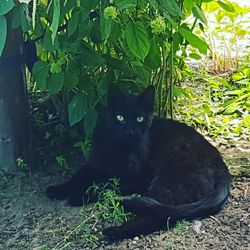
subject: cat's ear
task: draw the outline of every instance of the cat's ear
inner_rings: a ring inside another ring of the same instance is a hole
[[[148,109],[153,111],[154,107],[154,103],[155,89],[153,85],[151,85],[145,89],[138,97],[137,101],[142,104]]]
[[[109,88],[108,92],[107,101],[107,106],[112,106],[116,104],[121,101],[121,100],[124,96],[121,90],[117,85],[118,84],[112,84]]]

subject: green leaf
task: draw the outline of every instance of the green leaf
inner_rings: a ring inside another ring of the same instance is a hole
[[[201,9],[201,8],[196,5],[192,8],[192,12],[194,16],[195,17],[205,24],[207,25],[207,20]]]
[[[111,33],[112,25],[113,21],[110,19],[105,19],[103,15],[102,14],[100,20],[100,24],[102,39],[106,41],[109,37]]]
[[[87,136],[90,136],[92,134],[96,124],[97,118],[97,113],[95,109],[93,108],[91,108],[86,114],[84,118],[84,126]]]
[[[114,41],[115,42],[121,37],[122,31],[120,24],[116,22],[113,22],[112,25],[111,32],[109,38],[110,41]]]
[[[151,6],[155,9],[159,8],[158,7],[158,5],[157,1],[153,0],[149,0],[146,2],[148,2],[150,6]]]
[[[75,95],[71,101],[70,102],[68,108],[69,120],[70,126],[72,126],[82,120],[86,112],[87,102],[87,95],[84,93],[80,93],[76,95]]]
[[[103,65],[104,62],[101,56],[92,49],[94,48],[92,48],[87,45],[81,47],[81,52],[82,66],[95,67],[97,67]]]
[[[148,54],[146,58],[145,59],[145,64],[152,69],[156,69],[160,67],[161,63],[161,54],[160,49],[157,43],[153,42],[151,46]]]
[[[232,76],[233,81],[237,81],[243,79],[244,77],[244,75],[242,73],[238,72],[239,73],[234,73]]]
[[[99,0],[82,0],[84,1],[80,1],[80,5],[82,10],[81,21],[83,22],[88,17],[90,12],[94,9],[95,9],[96,6]]]
[[[0,57],[1,57],[4,47],[6,41],[7,33],[7,25],[6,18],[4,16],[0,16],[0,25],[1,29],[0,36]]]
[[[180,48],[180,43],[181,45],[183,41],[183,37],[182,36],[179,32],[175,32],[173,36],[173,49],[174,55]]]
[[[64,1],[62,12],[62,16],[63,16],[68,13],[69,13],[71,9],[74,9],[72,8],[76,5],[77,1],[75,0],[67,0],[65,5],[65,2]]]
[[[28,6],[24,4],[22,4],[21,7],[21,25],[23,32],[28,32],[31,28],[27,15],[28,10]]]
[[[250,114],[248,114],[248,116],[247,114],[243,120],[243,124],[244,123],[246,127],[250,129]]]
[[[114,58],[108,55],[104,55],[104,58],[106,61],[107,66],[111,68],[112,69],[117,69],[121,71],[122,72],[132,74],[135,73],[131,71],[134,71],[129,67],[125,61],[126,60],[122,60],[115,58]]]
[[[100,29],[100,20],[98,19],[94,19],[96,20],[92,21],[93,25],[92,23],[92,27],[89,37],[90,35],[91,40],[96,44],[98,45],[99,44],[102,42],[102,37]]]
[[[78,24],[79,32],[77,34],[77,40],[81,40],[90,34],[90,33],[92,29],[93,24],[87,20],[83,21],[85,22],[80,22],[79,26]]]
[[[189,15],[191,13],[192,9],[195,5],[196,4],[192,1],[194,0],[184,0],[183,5],[184,7],[188,13]]]
[[[13,1],[14,0],[1,0],[0,3],[0,16],[4,15],[10,11],[12,10],[12,9],[15,5]]]
[[[190,52],[189,57],[195,59],[196,60],[200,60],[201,58],[201,56],[199,54],[195,53],[191,53]]]
[[[144,60],[144,59],[148,53],[150,48],[150,44],[147,30],[143,23],[140,21],[133,22],[132,21],[128,22],[125,28],[125,32],[126,40],[128,47],[133,54],[137,57],[142,60]]]
[[[55,38],[57,33],[60,17],[60,0],[53,0],[53,16],[52,23],[50,28],[52,32],[51,36],[52,40],[52,44],[54,44]]]
[[[79,90],[83,92],[88,94],[87,96],[88,100],[93,100],[91,99],[91,95],[90,93],[92,92],[93,88],[93,82],[92,82],[89,74],[85,73],[82,73],[80,77],[80,81],[78,83]],[[88,102],[89,104],[89,101]]]
[[[33,66],[32,71],[32,75],[34,80],[38,85],[41,90],[45,90],[46,88],[46,81],[48,76],[49,68],[48,64],[42,61],[37,61]]]
[[[79,11],[73,11],[72,14],[72,16],[68,23],[67,30],[67,35],[70,36],[75,32],[78,26],[79,22],[79,18],[80,16]]]
[[[113,73],[115,72],[109,71],[108,71],[97,84],[97,88],[98,94],[100,97],[107,96],[108,91],[109,87],[109,84],[113,82],[114,82],[115,78],[114,74]],[[99,105],[98,103],[97,105]]]
[[[243,74],[248,77],[250,76],[250,68],[247,68],[243,69]]]
[[[183,96],[183,92],[181,87],[177,86],[173,86],[173,95],[174,97],[178,97]]]
[[[163,9],[164,10],[168,13],[166,14],[172,15],[172,16],[181,18],[182,17],[182,13],[181,9],[177,3],[176,0],[159,0],[159,2],[160,2]]]
[[[144,65],[143,66],[139,66],[135,67],[137,75],[136,81],[141,87],[145,88],[149,86],[151,79],[152,74],[152,70],[148,67]]]
[[[180,27],[179,32],[190,45],[198,49],[202,54],[206,54],[208,47],[207,43],[202,40],[197,36],[195,35],[190,31],[186,29]]]
[[[59,73],[51,74],[47,80],[47,88],[49,89],[50,93],[50,94],[54,94],[58,92],[62,89],[64,80],[64,76],[63,72],[61,72]]]
[[[79,80],[79,78],[77,72],[73,72],[68,70],[66,72],[65,70],[64,76],[64,80],[63,87],[66,89],[72,89],[78,84]]]
[[[14,28],[14,29],[19,27],[21,24],[21,20],[20,16],[22,15],[22,6],[23,5],[20,4],[16,5],[13,11],[12,24],[12,28]]]
[[[49,30],[48,29],[45,33],[43,41],[43,46],[47,51],[51,52],[55,51],[59,49],[59,46],[58,37],[55,37],[54,44],[52,42],[52,35],[51,37],[52,32]]]
[[[229,12],[235,12],[235,10],[232,4],[228,2],[226,3],[227,2],[217,1],[218,4],[225,10]]]
[[[120,10],[131,8],[135,8],[136,6],[136,0],[115,0],[115,5],[119,11]]]

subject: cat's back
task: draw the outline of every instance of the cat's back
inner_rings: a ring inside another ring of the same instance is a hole
[[[151,171],[153,177],[149,189],[149,196],[167,204],[182,204],[196,201],[207,195],[219,182],[230,178],[227,168],[218,150],[212,145],[200,134],[191,127],[179,122],[171,120],[155,118],[152,124],[150,135],[150,152],[148,164],[148,167]]]
[[[188,126],[185,124],[174,120],[168,119],[163,119],[156,117],[155,117],[152,124],[150,132],[150,134],[152,141],[163,142],[167,141],[169,143],[176,140],[178,138],[197,140],[203,140],[203,137],[196,131],[192,127]]]
[[[201,162],[205,163],[209,163],[216,162],[216,166],[219,162],[224,165],[223,161],[217,149],[212,145],[198,132],[192,127],[188,126],[183,123],[168,119],[164,119],[154,118],[150,132],[150,147],[151,155],[155,161],[164,161],[168,162],[172,159],[173,162],[185,161],[189,165],[194,169],[196,164],[195,163]]]

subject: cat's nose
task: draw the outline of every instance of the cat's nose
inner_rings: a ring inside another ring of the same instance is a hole
[[[134,135],[134,130],[130,129],[132,130],[126,130],[125,134],[128,135]]]

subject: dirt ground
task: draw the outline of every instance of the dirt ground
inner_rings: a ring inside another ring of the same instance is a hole
[[[72,249],[76,250],[85,249],[132,249],[136,250],[143,249],[200,249],[215,249],[250,250],[250,164],[249,158],[235,158],[229,160],[232,172],[238,176],[234,178],[230,200],[224,211],[214,217],[203,220],[200,232],[196,231],[194,224],[189,224],[185,230],[179,231],[164,231],[145,236],[136,237],[133,239],[112,243],[108,242],[101,238],[97,243],[90,246],[86,242],[86,238],[83,238],[79,225],[82,217],[80,208],[73,208],[68,206],[62,202],[51,202],[45,195],[45,188],[51,183],[56,183],[59,181],[58,177],[49,175],[43,172],[28,174],[19,173],[15,174],[9,174],[4,172],[0,172],[0,249],[8,250],[29,249],[35,250],[60,249]],[[100,235],[100,230],[103,225],[96,225],[96,235]],[[87,239],[91,243],[91,237]],[[239,171],[242,167],[243,171]]]

